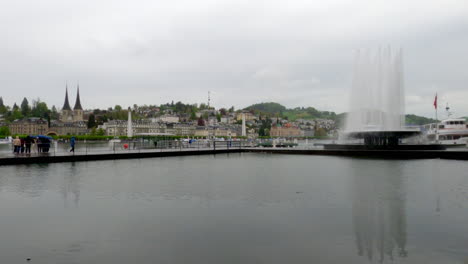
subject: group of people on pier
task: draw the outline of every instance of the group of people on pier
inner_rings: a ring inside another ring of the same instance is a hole
[[[49,152],[50,144],[50,140],[46,138],[34,137],[29,136],[23,137],[16,136],[12,143],[13,143],[13,153],[16,155],[25,154],[29,155],[31,152],[31,148],[35,152],[36,148],[37,149],[37,153],[43,153]]]

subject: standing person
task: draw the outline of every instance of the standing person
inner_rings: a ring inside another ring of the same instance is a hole
[[[21,141],[17,135],[16,137],[13,141],[14,151],[15,154],[18,154],[21,146]]]
[[[24,153],[25,149],[25,140],[24,138],[20,138],[20,152],[23,153]]]
[[[31,147],[33,151],[33,153],[37,153],[36,144],[37,146],[37,139],[33,137],[31,137]]]
[[[32,138],[28,135],[25,140],[25,152],[26,154],[30,154],[31,152],[31,150]]]
[[[71,137],[70,142],[71,150],[69,151],[74,153],[75,151],[75,137]]]
[[[40,153],[42,152],[42,141],[38,136],[36,142],[37,148],[37,152]]]

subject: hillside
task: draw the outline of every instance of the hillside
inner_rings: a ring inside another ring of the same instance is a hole
[[[272,116],[279,116],[285,118],[289,120],[294,121],[298,119],[315,119],[320,118],[331,119],[335,120],[336,116],[335,112],[320,111],[312,107],[297,107],[292,109],[288,109],[284,106],[278,103],[272,102],[265,103],[260,103],[249,106],[244,109],[245,110],[253,111],[254,113],[263,115]]]
[[[254,111],[255,113],[264,114],[277,115],[283,113],[286,109],[286,107],[278,103],[272,102],[264,102],[266,103],[262,103],[254,104],[245,108],[244,110]]]
[[[343,127],[347,114],[345,113],[336,114],[335,112],[323,111],[318,110],[312,107],[298,107],[289,109],[282,105],[278,103],[272,102],[267,102],[265,103],[260,103],[249,106],[244,109],[245,110],[253,111],[254,113],[259,114],[270,116],[277,116],[285,118],[291,121],[294,121],[298,119],[315,119],[320,118],[327,119],[331,119],[336,121],[339,127]],[[433,119],[415,115],[413,114],[407,114],[405,122],[408,125],[422,125],[437,122]]]
[[[424,117],[411,114],[407,114],[406,117],[405,123],[408,125],[422,125],[431,123],[435,123],[436,121],[435,119],[429,118]]]

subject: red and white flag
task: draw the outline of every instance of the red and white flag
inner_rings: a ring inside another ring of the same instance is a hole
[[[435,109],[437,109],[437,93],[436,93],[433,105],[434,105]]]

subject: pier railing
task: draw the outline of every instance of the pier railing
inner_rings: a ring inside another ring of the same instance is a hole
[[[108,154],[131,153],[158,152],[187,151],[227,150],[234,149],[257,148],[290,148],[306,150],[307,149],[321,149],[323,144],[329,142],[310,140],[311,141],[288,142],[273,140],[258,139],[260,140],[140,140],[128,141],[124,140],[98,141],[77,141],[75,145],[75,151],[70,153],[71,147],[69,142],[59,142],[55,141],[51,143],[47,150],[38,148],[37,145],[32,145],[30,154],[25,153],[13,154],[12,146],[0,148],[0,158],[5,157],[59,156],[78,155],[89,155]]]
[[[71,147],[69,142],[52,142],[48,148],[41,148],[36,145],[32,145],[30,154],[24,150],[14,154],[12,148],[8,151],[0,152],[0,157],[24,157],[47,156],[91,155],[106,154],[113,154],[155,152],[192,151],[225,150],[246,148],[256,146],[251,142],[235,140],[216,141],[210,140],[195,140],[191,141],[169,140],[161,140],[157,141],[121,141],[95,142],[91,141],[87,142],[81,141],[76,141],[74,151],[71,151]]]

